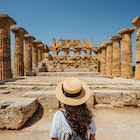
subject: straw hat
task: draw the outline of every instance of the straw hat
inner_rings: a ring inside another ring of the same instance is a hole
[[[90,94],[90,90],[88,86],[83,82],[77,78],[75,77],[69,77],[59,84],[57,86],[55,90],[55,94],[58,100],[67,105],[75,106],[80,105],[84,103],[88,100]]]

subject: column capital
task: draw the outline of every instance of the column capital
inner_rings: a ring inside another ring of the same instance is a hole
[[[140,16],[137,16],[137,17],[133,19],[131,23],[138,28],[139,26],[140,28]]]
[[[118,34],[123,35],[123,34],[127,34],[131,35],[135,30],[135,28],[125,28],[121,30],[118,32]]]
[[[113,42],[115,41],[119,41],[123,38],[122,37],[118,35],[117,36],[113,36],[109,39]]]
[[[3,28],[7,25],[8,26],[12,26],[10,25],[16,24],[15,20],[10,17],[6,14],[0,14],[0,27],[4,27]]]
[[[41,41],[40,44],[37,46],[40,48],[44,46],[44,43],[43,45]]]
[[[33,42],[33,45],[37,46],[42,42],[38,40],[33,40],[32,44]]]
[[[25,35],[24,37],[25,41],[31,42],[36,39],[35,38],[35,37],[29,35]]]
[[[14,34],[20,34],[25,35],[23,34],[28,34],[28,33],[24,28],[20,27],[11,27],[10,31],[11,30]]]
[[[106,42],[105,45],[107,47],[112,45],[112,42]]]

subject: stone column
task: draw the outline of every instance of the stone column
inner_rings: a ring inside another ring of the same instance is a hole
[[[98,72],[102,71],[100,70],[101,66],[101,48],[99,46],[97,49],[97,68]]]
[[[100,46],[101,50],[101,74],[104,74],[105,76],[106,72],[106,49],[105,42],[101,42]]]
[[[112,75],[115,76],[120,76],[121,74],[121,61],[120,46],[120,40],[122,39],[121,36],[112,36],[110,40],[111,40],[113,44],[112,43],[113,49],[113,58],[112,71]]]
[[[80,53],[81,49],[79,48],[75,48],[76,50],[76,54],[74,55],[79,56],[82,54]]]
[[[64,52],[64,56],[67,56],[68,54],[68,48],[64,48],[63,50]]]
[[[38,62],[41,62],[43,60],[42,55],[43,44],[40,43],[38,46]]]
[[[16,22],[10,17],[6,14],[0,14],[0,80],[5,80],[3,79],[11,78],[11,55],[10,50],[11,52],[10,45],[10,26],[14,24],[16,24]]]
[[[122,56],[121,71],[121,77],[128,78],[132,77],[132,46],[131,35],[134,31],[136,29],[132,28],[127,28],[123,29],[118,32],[122,37]]]
[[[86,50],[86,56],[90,56],[91,54],[91,50],[92,49],[88,48]]]
[[[31,43],[33,44],[32,47],[32,69],[37,69],[38,65],[38,49],[37,51],[38,47],[39,43],[40,45],[40,41],[36,40],[35,40]]]
[[[57,56],[59,54],[57,52],[55,39],[54,37],[52,40],[52,48],[53,54],[52,52],[53,56]]]
[[[32,36],[27,35],[29,36],[24,36],[25,40],[24,55],[24,74],[25,76],[27,72],[31,72],[32,70],[32,44],[33,40],[34,40],[36,39]]]
[[[135,27],[136,25],[136,59],[135,74],[135,78],[136,80],[140,80],[140,16],[138,16],[132,20],[132,23]]]
[[[107,50],[106,63],[106,75],[110,76],[111,74],[112,76],[112,65],[113,55],[113,51],[112,42],[107,42],[106,45]]]
[[[15,34],[14,49],[14,65],[13,76],[14,78],[19,77],[24,75],[24,70],[23,55],[23,51],[24,39],[24,35],[28,33],[26,30],[20,27],[18,28],[13,27],[12,29],[11,27],[11,31]]]

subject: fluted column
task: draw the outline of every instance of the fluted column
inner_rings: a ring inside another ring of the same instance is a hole
[[[134,31],[136,29],[132,28],[125,28],[123,29],[118,32],[122,37],[122,56],[121,71],[121,77],[128,78],[130,78],[132,75],[132,46],[131,35]]]
[[[41,62],[43,58],[42,59],[42,54],[43,44],[40,43],[38,46],[38,62]]]
[[[32,47],[32,69],[37,69],[38,65],[38,46],[40,43],[40,41],[36,40],[35,40],[31,43],[33,44]]]
[[[107,76],[112,75],[112,65],[113,55],[113,51],[112,42],[107,42],[106,45],[107,52],[106,61],[106,75],[109,75]]]
[[[120,40],[122,39],[121,36],[112,36],[110,40],[111,40],[113,44],[112,43],[113,49],[113,58],[112,71],[112,75],[115,76],[120,76],[121,74],[121,61],[120,46]]]
[[[29,36],[24,36],[25,40],[24,55],[24,74],[25,76],[27,72],[31,72],[32,70],[32,41],[36,39],[32,36],[27,35]]]
[[[10,51],[11,53],[10,44],[10,26],[14,24],[16,24],[16,22],[10,17],[6,14],[0,14],[0,80],[7,79],[7,78],[11,78],[11,55]]]
[[[97,71],[100,72],[101,62],[101,48],[99,46],[97,49]]]
[[[138,16],[132,20],[132,23],[135,27],[136,25],[136,59],[135,74],[135,79],[140,80],[140,16]]]
[[[105,42],[103,42],[100,44],[101,52],[101,74],[104,74],[105,76],[106,72],[106,49]]]
[[[13,27],[12,29],[11,27],[11,31],[15,34],[14,45],[14,65],[13,76],[14,78],[19,77],[24,75],[24,70],[23,55],[23,51],[24,39],[24,35],[28,33],[26,30],[20,27],[18,28]]]

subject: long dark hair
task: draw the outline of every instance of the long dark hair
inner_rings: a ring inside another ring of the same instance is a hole
[[[91,123],[92,115],[92,114],[89,109],[88,109],[86,104],[84,102],[84,104],[76,106],[72,106],[66,105],[64,103],[64,109],[65,107],[67,119],[69,122],[70,127],[73,128],[74,131],[79,135],[80,135],[80,137],[84,139],[85,138],[87,138],[87,130],[91,128],[90,127],[89,124]]]

